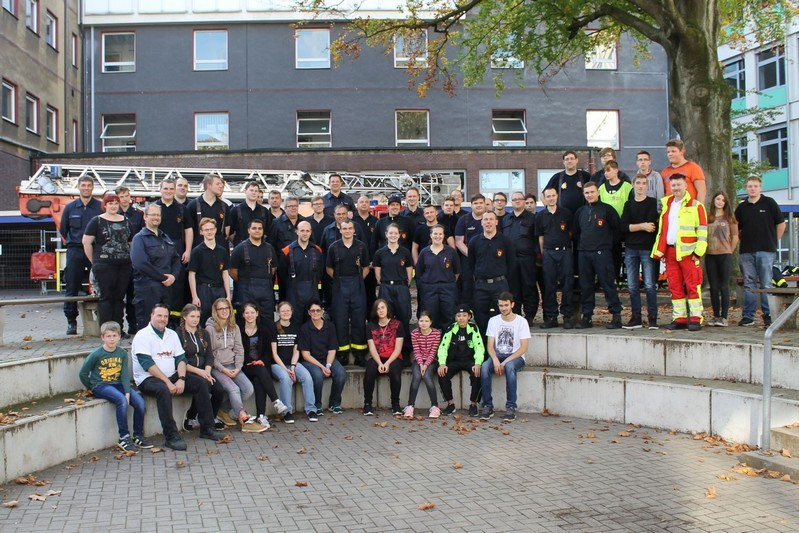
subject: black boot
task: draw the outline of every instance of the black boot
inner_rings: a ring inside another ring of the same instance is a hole
[[[612,315],[612,320],[610,324],[606,325],[606,329],[622,329],[621,316],[620,312]]]

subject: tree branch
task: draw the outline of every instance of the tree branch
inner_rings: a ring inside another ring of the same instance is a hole
[[[667,41],[665,35],[657,28],[648,23],[642,19],[630,13],[610,4],[601,4],[597,10],[582,16],[576,18],[569,27],[570,33],[570,38],[576,36],[577,32],[581,31],[592,22],[606,16],[610,17],[640,33],[650,40],[663,46],[667,46]]]

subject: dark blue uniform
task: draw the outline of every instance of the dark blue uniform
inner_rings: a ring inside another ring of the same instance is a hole
[[[429,246],[421,250],[415,267],[416,271],[417,286],[423,286],[425,292],[423,306],[432,316],[434,327],[444,330],[454,320],[457,298],[456,276],[460,274],[460,262],[459,255],[454,248],[444,245],[443,249],[436,255]]]
[[[438,223],[443,225],[448,229],[450,234],[453,235],[455,234],[455,229],[458,221],[460,217],[454,213],[447,215],[442,212],[440,212],[437,217]]]
[[[536,214],[536,236],[544,236],[544,244],[542,252],[542,267],[544,278],[543,307],[544,319],[544,327],[549,327],[548,322],[556,321],[558,316],[557,289],[559,284],[562,292],[560,312],[563,316],[564,324],[570,323],[573,313],[572,297],[574,280],[573,275],[572,226],[572,214],[568,209],[561,207],[556,207],[555,213],[550,213],[547,208]]]
[[[296,228],[298,223],[304,220],[299,215],[295,222],[292,222],[285,213],[273,222],[269,234],[269,242],[276,250],[281,249],[297,239]]]
[[[362,272],[369,264],[369,257],[366,245],[360,241],[353,239],[351,247],[345,246],[342,239],[334,242],[327,251],[326,258],[326,267],[333,269],[332,304],[333,318],[339,342],[339,351],[346,360],[346,351],[363,351],[367,349],[365,327],[367,310]]]
[[[64,273],[64,282],[65,296],[78,296],[84,285],[88,282],[91,263],[85,255],[82,243],[82,239],[89,221],[101,214],[101,203],[96,199],[92,197],[86,205],[79,198],[67,204],[61,218],[60,234],[64,239],[67,249],[66,258],[67,262]],[[70,325],[75,324],[78,316],[77,303],[73,302],[64,303],[63,310]]]
[[[293,318],[301,324],[307,320],[307,307],[310,302],[318,299],[324,272],[324,260],[321,247],[310,243],[304,250],[299,244],[297,240],[280,250],[279,257],[279,272],[280,286],[285,287],[286,297],[294,308]]]
[[[193,248],[204,242],[199,228],[199,224],[202,218],[213,218],[216,222],[216,240],[218,245],[223,247],[229,250],[228,241],[225,235],[225,226],[229,226],[228,213],[229,209],[228,204],[218,198],[210,205],[200,196],[190,201],[186,207],[186,216],[194,232],[194,239]],[[248,235],[245,228],[244,239]]]
[[[235,308],[240,310],[243,304],[249,302],[256,303],[260,309],[260,321],[265,327],[270,326],[274,321],[275,298],[274,293],[274,276],[278,263],[278,257],[273,246],[267,242],[263,241],[257,246],[249,238],[235,247],[230,258],[230,267],[237,270],[238,280],[234,284],[233,304]]]
[[[185,230],[191,228],[191,222],[186,213],[186,205],[175,200],[168,207],[160,199],[155,203],[161,207],[161,223],[157,227],[173,240],[178,256],[182,256],[186,249]],[[174,283],[169,289],[170,316],[172,321],[178,320],[182,315],[181,311],[184,303],[190,299],[185,265],[181,261],[181,270]],[[193,238],[195,243],[202,240],[201,236],[195,234]]]
[[[372,259],[372,266],[381,268],[381,276],[378,297],[387,300],[395,316],[408,331],[411,315],[411,300],[408,282],[407,268],[413,266],[412,253],[400,246],[393,252],[386,246],[377,251]],[[408,343],[405,343],[403,351],[407,352]]]
[[[410,219],[417,225],[426,223],[423,212],[423,208],[417,204],[417,209],[411,212],[409,208],[405,208],[400,211],[399,215]]]
[[[401,215],[394,217],[388,215],[379,219],[372,235],[371,246],[371,253],[375,253],[378,249],[387,245],[386,232],[388,225],[395,223],[400,229],[400,234],[399,245],[410,251],[412,248],[413,237],[417,225],[410,219]]]
[[[135,311],[135,307],[133,303],[134,293],[133,277],[130,275],[125,297],[125,310],[127,318],[129,334],[133,335],[137,330]],[[127,219],[131,232],[131,240],[144,226],[143,212],[131,206],[127,210],[123,212],[120,207],[120,213]],[[124,325],[120,324],[121,328]]]
[[[363,237],[362,241],[367,245],[371,245],[372,235],[377,225],[379,219],[371,214],[364,218],[356,211],[353,216],[352,220],[356,225],[357,232]],[[364,280],[367,298],[367,310],[371,310],[376,298],[377,284],[374,272],[370,271],[369,275]]]
[[[217,244],[213,249],[208,247],[202,240],[199,245],[192,249],[188,265],[188,272],[195,272],[195,279],[196,293],[201,303],[201,324],[205,324],[211,313],[213,302],[219,298],[224,298],[226,294],[222,272],[229,269],[230,256],[228,249]]]
[[[264,238],[269,235],[271,223],[274,218],[267,208],[262,205],[256,203],[253,209],[248,206],[246,202],[242,202],[229,210],[229,218],[228,222],[233,239],[234,247],[249,238],[248,229],[251,220],[256,219],[263,221]]]
[[[532,324],[537,312],[540,302],[537,286],[538,269],[536,263],[537,238],[535,234],[535,215],[524,209],[518,217],[513,211],[502,217],[502,233],[510,239],[514,246],[516,253],[515,267],[511,273],[509,280],[509,286],[514,297],[514,312],[525,316],[528,324]]]
[[[596,278],[603,289],[610,312],[615,315],[621,313],[622,308],[615,284],[615,279],[612,252],[615,243],[620,237],[620,220],[617,212],[611,205],[598,201],[593,204],[587,204],[578,209],[574,217],[574,235],[578,243],[578,262],[582,315],[591,319],[595,305],[595,295],[594,286]]]
[[[332,192],[327,192],[323,197],[325,207],[324,210],[325,215],[332,217],[334,216],[335,207],[339,205],[345,205],[350,212],[354,213],[356,210],[355,203],[349,195],[343,192],[340,192],[339,196],[334,196]]]
[[[133,239],[131,245],[131,260],[134,271],[134,303],[138,329],[146,327],[149,322],[152,309],[156,303],[169,303],[170,290],[161,283],[166,279],[166,274],[171,274],[177,278],[181,271],[181,261],[174,243],[170,237],[158,229],[157,235],[145,227]]]
[[[515,253],[511,241],[498,231],[492,238],[488,238],[483,234],[478,235],[470,240],[468,262],[474,277],[474,287],[473,306],[475,322],[481,333],[485,335],[487,324],[490,317],[497,313],[497,301],[499,294],[509,290],[508,278],[515,265]]]
[[[335,222],[335,218],[325,215],[322,219],[318,221],[311,215],[304,219],[311,225],[312,231],[312,242],[320,246],[322,242],[322,234],[326,227]]]
[[[481,235],[483,231],[481,219],[475,219],[471,213],[460,217],[456,225],[455,233],[456,241],[459,236],[464,237],[464,242],[467,246],[472,238],[478,235]],[[462,273],[459,285],[459,303],[470,303],[474,293],[473,274],[467,257],[461,253],[460,256]]]

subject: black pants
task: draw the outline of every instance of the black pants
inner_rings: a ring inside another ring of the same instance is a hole
[[[523,315],[529,324],[531,325],[537,313],[540,302],[538,290],[536,285],[537,279],[537,267],[534,256],[517,256],[514,268],[509,277],[509,283],[510,291],[514,296],[514,313]]]
[[[612,314],[621,314],[622,308],[615,283],[615,277],[613,271],[613,261],[610,250],[602,250],[598,251],[579,251],[579,271],[581,304],[583,316],[592,317],[595,306],[595,297],[594,282],[596,277],[603,290],[608,307]]]
[[[474,285],[473,309],[476,325],[483,336],[485,336],[487,325],[490,318],[499,313],[498,308],[498,297],[501,293],[509,290],[507,279],[489,283],[485,281],[475,280]]]
[[[221,285],[217,286],[205,283],[196,283],[196,289],[197,295],[201,303],[201,317],[200,325],[205,324],[212,314],[212,310],[213,302],[220,298],[224,298],[226,293]]]
[[[358,276],[347,276],[334,279],[332,308],[333,318],[339,344],[339,351],[346,352],[350,350],[358,351],[367,350],[365,324],[367,315],[365,290],[362,278]]]
[[[158,282],[154,281],[138,281],[134,283],[134,304],[136,315],[137,329],[142,329],[146,327],[149,322],[151,313],[153,308],[156,303],[168,303],[170,289]]]
[[[98,261],[93,264],[92,269],[96,281],[100,290],[98,311],[100,324],[110,321],[116,321],[122,329],[125,305],[124,300],[130,280],[132,266],[130,262],[116,263]]]
[[[419,304],[431,314],[434,327],[443,330],[453,323],[457,304],[457,287],[455,282],[447,283],[428,283],[424,284],[423,289],[425,293],[423,302]]]
[[[211,408],[212,415],[215,416],[222,404],[225,397],[225,391],[221,384],[217,381],[214,381],[214,383],[209,385]],[[192,419],[197,418],[197,407],[195,402],[193,399],[185,418]]]
[[[255,278],[249,279],[243,279],[239,276],[239,281],[235,284],[234,299],[234,307],[241,312],[241,306],[245,303],[254,303],[258,305],[260,309],[259,321],[264,328],[274,324],[274,316],[275,306],[273,282],[272,279]]]
[[[467,304],[472,303],[474,291],[474,278],[469,264],[468,257],[461,254],[459,256],[460,261],[461,273],[458,280],[459,290],[459,296],[457,304]]]
[[[550,250],[544,249],[543,254],[543,304],[544,320],[550,320],[558,317],[557,291],[559,283],[562,291],[560,311],[564,318],[570,318],[573,313],[573,305],[572,301],[573,291],[573,254],[571,249]]]
[[[403,367],[402,359],[397,358],[389,366],[388,374],[390,386],[390,395],[392,407],[398,406],[401,386],[401,375]],[[364,388],[364,404],[373,404],[373,395],[377,377],[380,375],[378,371],[378,365],[371,356],[366,363],[363,386]]]
[[[732,254],[705,254],[705,263],[710,290],[711,301],[714,317],[723,318],[727,318],[729,306],[729,284],[732,265]]]
[[[78,296],[81,292],[85,293],[84,284],[88,283],[89,275],[89,271],[91,267],[91,263],[86,257],[82,246],[74,247],[67,248],[66,257],[67,263],[64,272],[63,280],[65,296]],[[63,306],[64,314],[69,322],[75,322],[78,316],[78,308],[76,302],[65,302]]]
[[[254,391],[256,411],[256,415],[266,415],[266,397],[268,396],[271,401],[277,400],[278,396],[272,379],[270,363],[264,366],[244,365],[243,370],[244,374],[249,378],[253,385]]]
[[[172,412],[172,396],[166,384],[156,377],[148,377],[138,387],[140,392],[145,395],[156,397],[158,413],[165,439],[169,440],[180,436]],[[204,379],[192,374],[187,374],[185,378],[185,386],[183,394],[191,395],[197,408],[199,422],[203,430],[214,428],[214,419],[212,411],[209,388],[209,383]],[[172,383],[177,382],[177,372],[169,378]]]
[[[367,315],[371,310],[377,297],[376,295],[377,291],[377,283],[375,274],[373,269],[369,271],[368,277],[364,278],[364,282],[366,297],[366,303]]]
[[[287,285],[287,295],[288,301],[293,305],[293,316],[292,320],[297,321],[302,324],[309,319],[307,312],[307,308],[310,302],[316,300],[320,300],[320,291],[317,283],[309,280],[297,280],[295,277],[282,284]]]
[[[474,376],[472,369],[474,365],[474,361],[447,361],[447,371],[444,377],[439,377],[439,382],[442,392],[445,401],[449,402],[453,399],[452,386],[452,378],[458,373],[464,371],[468,373],[470,380],[471,389],[470,396],[470,401],[474,403],[479,400],[481,389],[481,383],[480,378]]]

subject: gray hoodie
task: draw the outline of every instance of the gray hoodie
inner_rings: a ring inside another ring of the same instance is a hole
[[[206,330],[210,337],[211,350],[213,354],[214,361],[213,366],[220,371],[224,369],[232,370],[239,370],[242,368],[244,359],[244,351],[242,343],[240,330],[238,326],[234,326],[232,330],[217,331],[212,316],[206,321]]]

